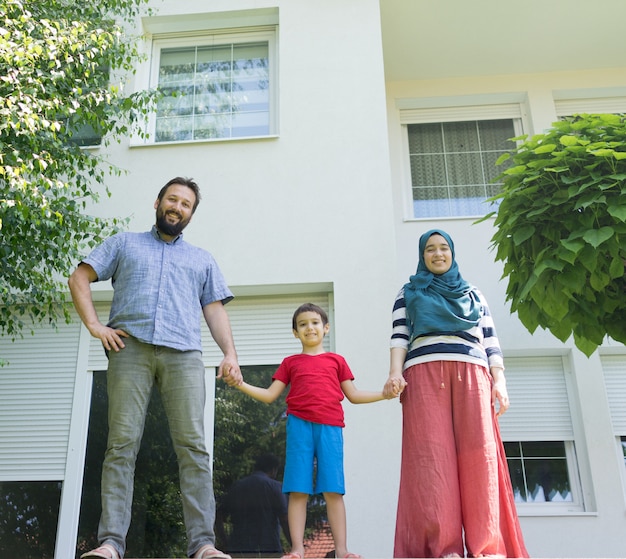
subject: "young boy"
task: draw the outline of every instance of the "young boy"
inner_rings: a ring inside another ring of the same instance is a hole
[[[361,557],[347,550],[346,517],[344,502],[343,439],[344,416],[341,401],[346,396],[350,402],[357,404],[385,400],[383,393],[358,390],[353,383],[354,377],[342,356],[324,350],[323,341],[330,327],[325,311],[314,304],[308,303],[299,307],[293,315],[292,324],[294,336],[302,343],[302,353],[285,358],[273,377],[273,383],[267,388],[256,387],[244,382],[235,387],[254,398],[265,403],[271,403],[281,394],[287,385],[291,385],[287,399],[287,429],[286,460],[282,492],[289,493],[288,520],[293,550],[282,559],[302,559],[304,555],[304,535],[308,495],[323,493],[327,507],[327,514],[335,545],[336,558],[356,558]],[[399,381],[387,398],[397,397],[403,389]],[[313,488],[314,458],[317,458],[316,482]]]

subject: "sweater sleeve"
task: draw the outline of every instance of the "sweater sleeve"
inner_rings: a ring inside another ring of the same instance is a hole
[[[392,314],[392,330],[390,346],[404,348],[408,350],[410,335],[407,324],[406,315],[406,306],[404,296],[404,288],[402,288],[398,294],[394,303]]]
[[[479,324],[483,334],[483,345],[487,354],[489,367],[500,367],[504,369],[503,355],[501,350],[494,323],[488,304],[484,296],[480,291],[475,290],[484,308],[484,313]]]

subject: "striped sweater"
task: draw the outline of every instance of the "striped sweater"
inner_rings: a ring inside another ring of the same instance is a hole
[[[504,368],[502,353],[496,333],[494,323],[484,296],[474,287],[475,292],[483,306],[484,312],[477,326],[465,331],[429,335],[416,338],[409,346],[410,333],[407,326],[404,288],[401,288],[394,305],[392,316],[393,326],[390,346],[404,348],[408,351],[404,365],[404,370],[416,364],[432,361],[458,361],[474,363],[489,368],[494,366]]]

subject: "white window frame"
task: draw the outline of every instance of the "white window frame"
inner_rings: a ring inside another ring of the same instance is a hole
[[[206,46],[268,42],[269,77],[269,133],[257,136],[198,139],[156,142],[155,138],[156,122],[156,111],[149,115],[146,128],[147,136],[142,142],[151,145],[163,145],[185,143],[215,142],[248,140],[252,138],[264,138],[276,137],[278,133],[278,68],[277,45],[277,25],[250,27],[238,29],[218,30],[212,30],[208,32],[194,32],[153,35],[152,40],[150,62],[150,71],[149,88],[157,89],[158,85],[161,54],[162,49],[181,47]]]
[[[526,121],[525,96],[520,94],[511,97],[495,98],[491,96],[469,96],[465,98],[427,99],[402,100],[397,102],[402,130],[402,140],[403,168],[405,172],[404,185],[405,221],[420,221],[436,219],[476,219],[482,215],[468,215],[415,217],[413,207],[412,183],[408,131],[408,124],[415,124],[478,121],[508,119],[513,120],[515,137],[523,134],[528,128]]]
[[[555,107],[555,111],[558,118],[562,118],[576,114],[586,114],[602,113],[617,114],[626,113],[626,95],[601,96],[595,97],[578,96],[572,92],[557,92],[554,99]],[[577,94],[579,95],[588,93],[584,91]]]
[[[238,360],[241,365],[258,365],[275,364],[287,355],[301,351],[299,341],[294,338],[291,329],[291,321],[294,310],[304,301],[310,301],[326,310],[330,321],[334,323],[334,304],[333,285],[329,283],[311,283],[307,284],[287,284],[233,288],[235,299],[226,307],[237,343]],[[73,556],[75,551],[86,450],[88,422],[94,371],[107,370],[107,360],[99,340],[91,336],[85,326],[81,325],[78,331],[76,369],[71,372],[75,381],[70,427],[70,436],[65,478],[62,490],[55,558]],[[216,369],[223,357],[220,350],[214,342],[206,324],[202,321],[201,331],[205,350],[202,354],[208,395],[214,393]],[[96,310],[101,321],[106,322],[109,314],[112,291],[104,285],[101,292],[94,292]],[[207,398],[204,414],[207,448],[213,449],[214,398]],[[334,336],[327,336],[324,346],[330,351],[334,351]],[[68,349],[53,343],[56,351],[67,357]],[[58,385],[58,374],[54,379]],[[39,464],[42,460],[30,462]]]
[[[505,356],[507,386],[512,402],[511,408],[499,419],[503,442],[552,441],[564,442],[572,501],[562,502],[516,503],[518,513],[522,516],[541,516],[579,514],[587,511],[584,496],[581,464],[576,452],[577,436],[577,426],[573,420],[574,416],[570,394],[574,394],[570,376],[567,356],[546,356],[520,357]]]
[[[626,498],[626,459],[622,448],[621,437],[626,437],[626,376],[624,373],[626,370],[626,355],[622,354],[604,353],[600,355],[602,365],[604,380],[616,449],[616,457],[621,465],[620,470],[622,481],[622,488],[625,500]]]

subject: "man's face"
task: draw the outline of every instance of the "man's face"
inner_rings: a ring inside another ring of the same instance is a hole
[[[161,200],[157,199],[154,205],[156,212],[156,224],[158,229],[166,235],[174,237],[179,235],[191,220],[193,213],[193,207],[195,203],[195,193],[187,186],[177,184],[173,184],[168,187]]]

